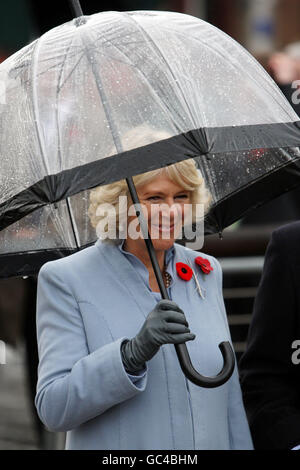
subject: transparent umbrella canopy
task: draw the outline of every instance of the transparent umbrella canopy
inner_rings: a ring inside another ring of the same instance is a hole
[[[0,205],[0,278],[35,273],[45,261],[70,254],[95,242],[95,233],[91,229],[88,218],[89,191],[95,187],[126,179],[133,201],[138,202],[132,176],[190,158],[195,158],[213,197],[213,206],[205,221],[206,234],[219,231],[252,208],[279,194],[300,184],[298,176],[300,131],[298,118],[270,77],[241,46],[219,30],[199,19],[172,12],[136,11],[132,12],[106,12],[79,18],[53,29],[11,57],[0,66],[2,93],[0,121],[1,186]],[[209,388],[220,386],[231,377],[234,367],[234,355],[229,342],[219,344],[224,361],[222,371],[216,377],[204,377],[194,369],[185,344],[174,345],[185,376],[198,385]],[[163,298],[168,298],[151,241],[144,239]],[[142,231],[145,236],[143,216],[139,215]]]
[[[10,57],[0,65],[0,278],[36,274],[44,262],[67,255],[93,244],[97,237],[88,217],[89,197],[92,188],[171,164],[189,158],[195,158],[213,198],[212,208],[204,220],[205,234],[219,232],[250,210],[299,185],[299,162],[300,124],[297,116],[273,80],[245,49],[226,34],[204,21],[184,14],[161,11],[133,11],[129,12],[104,12],[75,19],[51,30]]]

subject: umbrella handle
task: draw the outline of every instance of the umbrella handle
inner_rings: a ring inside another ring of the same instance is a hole
[[[201,374],[196,371],[193,366],[191,362],[187,347],[185,343],[175,345],[176,352],[180,363],[181,368],[186,377],[192,382],[197,385],[206,388],[213,388],[218,387],[222,385],[228,381],[232,374],[234,369],[235,363],[235,358],[230,342],[226,341],[219,344],[219,348],[222,354],[224,363],[221,371],[215,376],[208,377]]]
[[[184,374],[190,381],[199,386],[206,388],[214,388],[223,385],[231,376],[233,372],[235,364],[235,355],[229,342],[223,342],[218,345],[223,357],[224,364],[221,371],[216,376],[210,377],[203,376],[195,370],[191,362],[187,347],[185,343],[179,344],[174,344],[181,368]],[[126,180],[141,228],[155,274],[160,290],[163,299],[167,299],[170,300],[167,290],[164,284],[150,235],[148,230],[148,226],[143,214],[134,183],[131,177],[127,177]]]

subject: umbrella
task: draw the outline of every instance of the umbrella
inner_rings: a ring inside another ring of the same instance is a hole
[[[95,242],[95,235],[87,220],[88,191],[92,188],[125,178],[134,202],[139,203],[131,176],[194,157],[213,196],[213,206],[205,221],[205,233],[217,232],[242,216],[245,212],[273,197],[300,184],[298,176],[300,131],[298,118],[274,82],[258,63],[237,43],[221,31],[200,19],[174,12],[134,11],[130,12],[104,12],[89,16],[82,16],[51,30],[0,64],[0,76],[5,92],[1,98],[0,133],[1,170],[0,221],[1,238],[0,253],[1,262],[0,277],[34,274],[45,261],[70,254]],[[225,360],[224,370],[215,378],[203,378],[191,366],[185,344],[175,346],[182,368],[191,381],[209,387],[217,386],[228,379],[233,369],[233,355],[229,343],[221,343],[220,348]],[[163,298],[168,298],[150,238],[145,240]],[[152,129],[151,135],[140,136],[138,143],[126,139],[128,131],[146,125]],[[139,218],[144,235],[145,226],[141,211],[137,211]],[[171,137],[162,138],[162,132]]]

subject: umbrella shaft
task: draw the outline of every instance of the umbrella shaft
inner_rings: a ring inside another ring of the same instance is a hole
[[[83,16],[83,13],[79,0],[70,0],[70,5],[75,17],[78,17]]]
[[[139,220],[142,232],[147,248],[155,274],[160,290],[163,299],[170,299],[166,289],[159,266],[153,245],[145,218],[141,209],[140,202],[136,190],[132,177],[126,178],[127,183],[131,196],[131,197],[136,209],[136,213]]]

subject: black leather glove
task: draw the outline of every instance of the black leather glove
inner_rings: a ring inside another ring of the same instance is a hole
[[[139,333],[133,339],[124,341],[121,346],[121,350],[123,363],[127,372],[133,374],[137,373],[145,367],[145,362],[150,360],[158,351],[162,344],[178,344],[195,339],[196,336],[190,332],[184,313],[176,303],[170,300],[163,299],[159,301],[155,307],[148,315]]]

